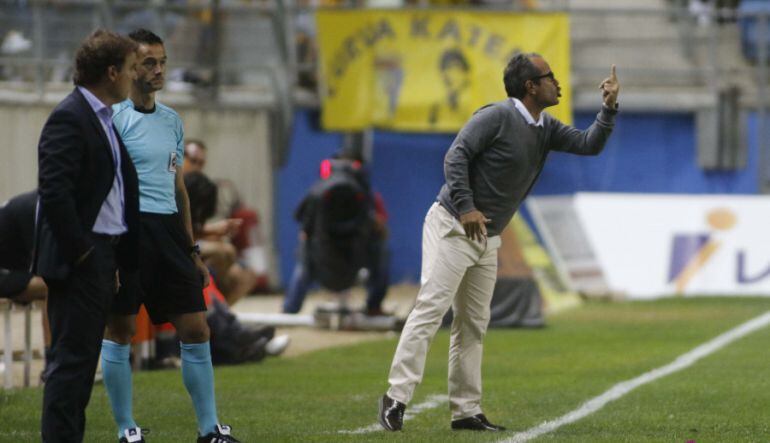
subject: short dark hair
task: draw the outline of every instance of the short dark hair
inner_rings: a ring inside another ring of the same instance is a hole
[[[190,214],[194,232],[198,234],[207,220],[215,214],[217,205],[217,201],[218,187],[204,174],[200,172],[192,172],[184,175],[184,181],[190,203]]]
[[[470,67],[468,62],[466,58],[459,49],[447,49],[442,55],[440,61],[440,68],[442,71],[445,70],[452,65],[457,65],[461,67],[465,72],[469,71]]]
[[[194,144],[197,145],[204,150],[207,151],[207,147],[205,143],[202,140],[198,139],[187,139],[184,144],[185,147],[190,144]]]
[[[525,82],[541,74],[536,66],[532,63],[531,58],[536,57],[542,57],[536,53],[517,53],[510,59],[505,68],[504,73],[503,80],[506,92],[509,97],[513,97],[521,99],[526,95]]]
[[[128,38],[104,29],[97,29],[82,42],[75,55],[75,70],[73,78],[74,85],[85,86],[97,84],[105,77],[109,66],[115,66],[118,70],[122,70],[126,57],[137,49],[137,44]]]
[[[149,45],[158,44],[163,45],[164,43],[162,39],[156,34],[144,28],[140,28],[128,34],[129,38],[139,44],[145,44]]]

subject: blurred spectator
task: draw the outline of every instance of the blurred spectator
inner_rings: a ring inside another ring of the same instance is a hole
[[[8,31],[0,46],[0,52],[7,55],[13,55],[29,51],[32,47],[32,42],[27,38],[18,30],[13,29]]]
[[[174,48],[177,55],[180,59],[188,62],[189,67],[173,69],[169,74],[170,86],[174,90],[189,90],[191,86],[197,86],[196,92],[201,92],[212,87],[216,81],[216,68],[218,57],[218,39],[215,33],[214,25],[215,13],[214,6],[203,6],[201,1],[193,0],[188,2],[197,7],[190,8],[181,19],[173,31],[168,33],[169,45]]]
[[[208,309],[207,320],[211,333],[211,343],[212,361],[216,364],[233,364],[258,361],[269,355],[279,355],[289,346],[288,335],[275,336],[275,328],[266,326],[254,328],[245,326],[231,313],[225,298],[217,286],[215,276],[212,276],[212,283],[203,291]],[[185,183],[190,201],[191,216],[195,235],[199,234],[207,219],[212,216],[217,205],[217,186],[201,172],[185,173]]]
[[[318,53],[316,41],[316,35],[315,12],[312,8],[316,2],[309,0],[299,0],[298,5],[298,10],[295,16],[295,35],[296,53],[298,65],[298,83],[299,87],[312,91],[316,91],[317,85],[316,68]]]
[[[41,277],[35,276],[29,272],[32,255],[34,234],[35,216],[37,201],[37,190],[16,196],[0,207],[0,298],[9,298],[12,302],[27,303],[37,300],[45,300],[47,295],[47,286]],[[42,321],[46,361],[49,359],[51,339],[46,310],[44,306]],[[41,379],[45,378],[45,369]]]
[[[14,59],[20,59],[30,56],[33,45],[30,35],[31,28],[30,24],[32,15],[26,1],[15,0],[6,2],[3,8],[5,15],[0,23],[0,54],[7,59],[0,69],[0,75],[7,80],[29,80],[34,74],[22,64],[15,64]]]
[[[689,0],[688,8],[689,12],[699,26],[707,26],[711,24],[715,21],[720,24],[736,21],[734,13],[740,5],[740,0]]]
[[[380,307],[388,289],[389,255],[386,247],[387,233],[386,223],[387,215],[382,198],[371,191],[367,173],[359,160],[336,159],[323,161],[321,167],[321,179],[312,187],[295,212],[295,217],[300,224],[298,256],[288,289],[285,296],[283,310],[287,313],[299,313],[312,282],[317,281],[326,288],[335,291],[345,290],[353,285],[361,268],[368,269],[366,314],[371,316],[386,315]]]
[[[201,233],[203,237],[218,238],[235,234],[242,224],[242,219],[228,218],[231,214],[241,207],[240,198],[231,181],[225,180],[216,180],[217,190],[217,205],[211,218],[216,221],[209,221],[204,225]],[[185,174],[192,172],[203,172],[207,161],[208,148],[202,140],[190,139],[185,142],[185,159],[184,170]]]
[[[194,236],[199,239],[204,233],[204,227],[207,220],[214,215],[217,207],[218,192],[217,185],[213,182],[201,171],[189,171],[185,168],[184,175],[185,185],[190,195],[191,215]]]
[[[0,207],[0,262],[0,297],[6,297],[16,302],[23,303],[45,299],[47,292],[45,284],[40,277],[33,276],[29,271],[33,244],[35,211],[37,202],[37,191],[32,191],[13,198]]]
[[[695,18],[696,22],[699,26],[707,26],[711,24],[714,12],[714,2],[709,0],[690,0],[688,9],[691,15]]]
[[[734,22],[736,21],[736,13],[740,5],[740,0],[716,0],[716,8],[719,13],[717,20],[720,24]]]
[[[250,292],[256,280],[255,276],[237,262],[237,252],[228,238],[241,221],[225,220],[215,226],[221,226],[223,230],[212,229],[212,225],[205,221],[216,213],[217,188],[214,184],[213,187],[205,187],[197,192],[201,193],[201,206],[197,210],[199,214],[193,214],[193,227],[197,242],[201,251],[201,256],[216,277],[228,302],[231,306]],[[197,177],[204,176],[200,171],[189,172],[185,168],[185,180],[187,181],[189,175],[192,185],[201,186]],[[207,194],[213,192],[213,197]],[[211,182],[207,178],[206,183]],[[206,214],[205,218],[201,214]]]
[[[259,216],[255,210],[244,205],[233,183],[228,180],[218,180],[216,184],[218,189],[218,201],[215,216],[219,220],[207,222],[201,226],[200,237],[201,254],[219,277],[220,286],[227,297],[228,303],[233,304],[245,295],[257,291],[267,291],[269,286],[267,259],[263,240],[259,228]],[[205,143],[200,140],[188,140],[185,145],[185,174],[193,172],[202,172],[206,164],[207,150]]]

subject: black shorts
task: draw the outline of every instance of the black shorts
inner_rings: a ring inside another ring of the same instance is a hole
[[[172,315],[206,311],[206,307],[203,295],[201,277],[190,254],[190,240],[179,214],[162,214],[140,213],[140,256],[139,272],[121,272],[121,286],[112,310],[113,314],[122,315],[134,315],[138,313],[140,306],[144,304],[154,324],[169,322]]]

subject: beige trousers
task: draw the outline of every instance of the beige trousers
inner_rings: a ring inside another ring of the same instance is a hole
[[[451,413],[454,420],[468,417],[481,413],[481,396],[482,392],[481,369],[483,342],[490,316],[490,304],[496,279],[497,253],[501,241],[499,236],[488,237],[484,242],[473,241],[466,237],[462,225],[443,207],[435,202],[426,215],[423,231],[421,283],[415,306],[408,317],[400,338],[390,371],[388,396],[405,404],[411,400],[415,389],[422,379],[427,352],[446,312],[452,305],[454,314],[451,332],[449,355],[448,388]]]

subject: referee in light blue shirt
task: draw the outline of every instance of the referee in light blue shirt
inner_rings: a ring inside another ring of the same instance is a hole
[[[113,121],[136,168],[139,179],[141,240],[139,273],[124,277],[124,284],[114,306],[102,347],[102,362],[104,381],[118,429],[119,442],[144,442],[142,431],[134,420],[132,408],[132,380],[129,360],[130,342],[135,330],[136,315],[141,304],[145,305],[154,324],[172,322],[181,340],[182,375],[184,384],[191,398],[198,423],[198,442],[238,442],[230,434],[229,427],[220,425],[217,418],[208,328],[205,315],[206,307],[201,289],[208,284],[208,270],[198,255],[194,245],[188,195],[182,177],[184,145],[183,126],[177,112],[155,100],[155,92],[163,88],[167,56],[162,40],[150,31],[140,29],[128,35],[140,46],[137,52],[137,75],[128,100],[114,106]]]

